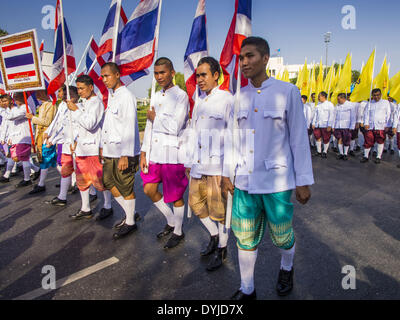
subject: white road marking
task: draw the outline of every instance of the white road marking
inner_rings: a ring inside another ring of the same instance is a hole
[[[12,191],[7,191],[5,192],[0,192],[0,195],[6,194]]]
[[[56,290],[71,283],[83,278],[96,272],[112,265],[119,262],[119,258],[113,257],[103,261],[97,264],[82,270],[71,275],[63,278],[57,281],[56,282]],[[54,290],[47,290],[40,288],[20,296],[12,300],[32,300],[49,293]]]

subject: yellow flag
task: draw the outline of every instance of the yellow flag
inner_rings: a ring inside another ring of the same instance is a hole
[[[285,69],[281,80],[285,82],[288,82],[289,84],[290,81],[289,77],[289,73],[286,67]]]
[[[267,67],[266,73],[268,77],[271,77],[271,73],[269,67]]]
[[[346,94],[351,92],[352,72],[352,58],[350,52],[347,56],[345,63],[341,72],[340,75],[338,82],[333,92],[332,99],[331,97],[331,101],[335,106],[337,103],[337,98],[338,94],[342,93],[346,93]]]
[[[303,68],[300,83],[301,89],[301,94],[303,95],[307,95],[309,90],[309,72],[307,66],[307,59]]]
[[[324,91],[324,86],[323,75],[324,71],[323,68],[322,59],[321,59],[319,67],[319,74],[316,81],[316,91],[315,89],[316,95],[316,106],[318,103],[318,97],[321,92]]]
[[[313,69],[311,70],[309,83],[309,87],[308,102],[311,102],[312,100],[311,96],[313,92],[314,94],[316,90],[315,69],[315,64],[313,64]]]
[[[395,76],[390,79],[389,84],[389,88],[390,90],[389,95],[398,103],[400,103],[400,72],[398,72]]]
[[[298,75],[296,85],[299,89],[299,90],[301,89],[300,84],[302,72],[302,68],[300,66]]]
[[[324,90],[327,94],[328,92],[328,97],[331,92],[333,92],[332,87],[333,87],[334,77],[334,66],[335,62],[333,62],[332,66],[329,71],[324,82]]]
[[[381,89],[382,93],[382,97],[383,99],[387,99],[388,88],[389,84],[389,73],[386,55],[380,72],[374,80],[373,85],[373,89],[377,88]]]
[[[375,48],[363,69],[351,95],[350,100],[353,102],[359,102],[364,101],[369,99],[371,94],[371,86],[373,79],[373,75],[375,60]]]

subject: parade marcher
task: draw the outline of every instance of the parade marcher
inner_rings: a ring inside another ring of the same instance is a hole
[[[73,170],[70,167],[70,162],[71,148],[70,150],[71,141],[75,139],[72,136],[69,118],[68,114],[69,110],[66,102],[67,98],[67,90],[63,89],[62,91],[63,95],[63,100],[59,105],[56,115],[51,124],[45,132],[47,136],[46,137],[47,143],[46,145],[48,149],[53,145],[58,145],[58,157],[60,157],[61,167],[57,167],[61,175],[60,188],[59,195],[48,201],[46,203],[56,206],[60,206],[62,207],[67,205],[67,198],[68,190],[71,185],[72,175]],[[71,85],[69,88],[71,102],[77,103],[79,98],[77,88]],[[74,120],[71,120],[73,127],[74,125]]]
[[[382,99],[382,94],[380,89],[374,89],[372,92],[372,100],[366,105],[364,115],[364,121],[363,121],[365,132],[364,136],[365,140],[364,147],[364,156],[360,163],[364,163],[368,162],[370,150],[377,142],[377,154],[375,162],[376,164],[380,163],[388,130],[392,127],[391,122],[391,110],[389,101]]]
[[[356,115],[354,105],[346,99],[346,94],[340,93],[338,96],[338,104],[335,110],[335,114],[334,135],[338,141],[338,145],[339,153],[337,157],[338,160],[348,160],[348,152],[350,147],[351,137],[351,130],[354,130],[356,123]]]
[[[217,60],[211,57],[203,57],[198,64],[196,74],[197,82],[201,93],[194,109],[192,118],[195,140],[191,154],[191,160],[184,165],[191,177],[189,189],[189,206],[193,212],[200,220],[210,234],[210,240],[206,248],[200,252],[200,256],[212,256],[207,267],[208,272],[218,269],[226,258],[229,233],[225,226],[226,214],[226,201],[222,196],[221,188],[224,148],[224,132],[227,128],[230,114],[233,109],[233,96],[227,91],[220,90],[218,83],[220,75],[220,66]]]
[[[395,109],[394,113],[392,117],[392,131],[394,135],[396,135],[397,140],[397,144],[399,155],[400,158],[400,103]],[[400,164],[399,165],[398,163],[397,168],[400,168]],[[393,101],[392,103],[394,103]]]
[[[188,184],[184,165],[180,163],[178,158],[179,138],[186,126],[189,112],[189,100],[187,94],[177,86],[173,84],[173,78],[175,74],[174,68],[170,59],[163,57],[157,60],[154,65],[154,77],[162,89],[155,94],[154,102],[147,114],[147,118],[153,124],[145,128],[144,141],[141,150],[140,166],[144,192],[153,202],[166,218],[167,223],[162,231],[156,235],[159,239],[173,232],[170,238],[163,248],[168,249],[177,246],[185,236],[182,229],[185,205],[183,196]],[[159,192],[158,187],[161,182],[163,186],[163,195]],[[146,163],[146,156],[150,151],[149,163]],[[169,206],[168,203],[173,203],[173,212]]]
[[[57,112],[57,108],[50,100],[47,94],[47,90],[41,90],[36,92],[37,99],[43,103],[38,109],[38,115],[36,116],[30,113],[25,114],[27,118],[32,120],[32,123],[36,125],[36,129],[35,140],[37,155],[40,165],[40,178],[39,182],[29,194],[35,194],[43,192],[46,190],[45,181],[50,167],[56,167],[56,161],[57,157],[56,153],[55,146],[48,148],[44,142],[46,137],[45,132],[52,122]]]
[[[394,140],[395,134],[393,133],[391,127],[387,133],[387,145],[385,142],[385,146],[384,151],[385,152],[389,151],[392,155],[395,153],[394,148]],[[393,98],[388,95],[388,100],[390,104],[391,108],[391,121],[393,121],[393,119],[398,107]]]
[[[102,191],[104,196],[104,205],[99,214],[97,219],[101,220],[106,218],[113,214],[111,206],[111,192],[105,189],[102,181],[103,169],[99,156],[99,150],[104,112],[104,106],[102,101],[94,92],[94,84],[92,79],[87,75],[82,75],[77,78],[76,82],[78,94],[83,102],[76,104],[72,101],[67,101],[67,106],[71,113],[71,117],[75,124],[73,128],[74,143],[71,147],[71,151],[75,153],[76,169],[74,169],[72,155],[69,155],[68,165],[70,170],[74,170],[76,174],[76,183],[80,191],[82,203],[81,208],[76,214],[70,215],[71,218],[76,220],[92,217],[92,212],[90,206],[90,198],[89,189],[92,184],[98,191]],[[67,154],[62,156],[66,158]]]
[[[103,183],[106,189],[110,190],[115,199],[125,212],[125,217],[119,225],[118,232],[113,235],[113,239],[118,239],[127,235],[138,229],[135,223],[135,215],[136,197],[134,191],[135,174],[138,170],[139,164],[140,147],[136,100],[133,94],[121,83],[119,67],[114,63],[107,63],[102,66],[101,75],[103,81],[107,88],[113,90],[110,94],[101,134],[100,151],[100,157],[104,159],[103,168]]]
[[[269,45],[263,38],[249,37],[243,41],[240,53],[240,68],[245,78],[250,80],[248,85],[241,89],[237,118],[240,132],[250,132],[253,139],[249,146],[246,142],[251,140],[248,134],[241,135],[240,142],[235,149],[242,151],[235,158],[242,159],[236,169],[236,177],[234,186],[229,178],[233,161],[226,156],[224,164],[223,193],[226,198],[228,192],[233,193],[232,216],[232,229],[237,239],[238,252],[241,280],[241,288],[233,295],[232,300],[247,300],[257,298],[254,283],[254,271],[258,252],[257,248],[261,241],[268,224],[269,233],[275,246],[279,248],[281,255],[281,264],[276,289],[279,296],[288,295],[293,287],[293,264],[295,249],[295,239],[292,225],[293,213],[293,205],[290,200],[293,190],[296,190],[296,199],[305,205],[311,196],[309,186],[314,183],[310,150],[299,90],[294,85],[268,77],[264,72],[270,56]]]
[[[306,95],[302,95],[302,100],[304,108],[304,114],[305,116],[308,133],[309,138],[311,147],[315,147],[315,142],[313,136],[312,122],[314,115],[315,109],[314,104],[308,103],[307,102],[308,98]],[[315,100],[315,93],[314,95],[314,102]]]
[[[4,176],[0,177],[0,183],[6,183],[10,181],[10,175],[15,163],[10,157],[7,135],[8,135],[8,127],[11,121],[6,119],[7,114],[10,110],[12,103],[12,98],[8,95],[2,95],[0,98],[0,115],[2,119],[0,126],[0,146],[1,148],[0,153],[4,164],[6,168],[4,172]]]
[[[312,127],[314,131],[314,135],[316,140],[317,151],[316,156],[322,156],[322,158],[327,158],[330,140],[332,133],[332,126],[334,125],[335,115],[335,107],[331,102],[327,100],[327,95],[325,92],[321,92],[318,97],[320,104],[317,105],[312,123]],[[325,145],[322,152],[322,142]]]

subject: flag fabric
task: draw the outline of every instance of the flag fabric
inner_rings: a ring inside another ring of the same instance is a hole
[[[65,41],[66,53],[67,65],[67,69],[68,75],[72,73],[76,70],[76,66],[75,61],[72,42],[68,27],[66,21],[66,19],[62,16],[60,8],[60,0],[57,0],[57,4],[55,20],[55,24],[56,28],[55,33],[55,49],[53,61],[53,65],[52,72],[50,76],[50,82],[48,88],[48,95],[54,94],[66,81],[65,76],[64,64],[64,60],[63,41]],[[62,18],[64,22],[65,34],[65,39],[63,39],[62,28]]]
[[[160,0],[141,0],[118,37],[117,52],[116,62],[120,65],[121,76],[130,75],[133,80],[136,80],[143,76],[148,74],[148,68],[152,65],[155,53],[155,34],[157,26],[158,15],[160,6]]]
[[[300,86],[302,73],[302,69],[300,66],[299,71],[297,77],[296,85],[300,91],[301,88],[301,84]]]
[[[184,57],[184,74],[187,92],[189,97],[190,105],[190,114],[191,116],[194,105],[194,97],[196,89],[196,71],[197,65],[201,58],[208,56],[208,49],[207,32],[206,23],[205,0],[199,0],[194,19],[189,40]]]
[[[364,101],[369,99],[371,94],[371,85],[373,80],[373,76],[376,50],[374,49],[371,55],[363,69],[351,95],[350,100],[353,102],[359,102]]]
[[[313,67],[310,74],[309,87],[308,102],[311,102],[312,100],[311,95],[316,92],[316,87],[315,70],[315,63],[313,63]],[[316,100],[317,102],[317,98],[316,96]]]
[[[0,75],[0,94],[5,94],[5,89],[2,78],[2,75]]]
[[[99,57],[103,57],[104,61],[108,62],[112,60],[113,46],[114,35],[116,26],[116,18],[118,3],[121,0],[112,0],[108,14],[102,31],[102,35],[99,44],[99,48],[97,53]],[[128,20],[121,5],[118,30],[118,34],[120,34],[126,24]]]
[[[387,99],[388,90],[389,84],[389,69],[387,63],[387,57],[385,56],[383,64],[380,72],[374,80],[373,83],[373,89],[377,88],[381,89],[383,99]]]
[[[107,88],[100,77],[101,73],[101,66],[107,63],[104,61],[102,56],[98,54],[99,47],[93,38],[89,47],[88,53],[87,51],[85,62],[86,70],[90,72],[88,74],[92,79],[95,86],[95,91],[102,99],[105,108],[107,107],[108,101],[109,92]],[[94,67],[90,71],[90,69],[97,57],[97,62]]]
[[[346,56],[346,60],[344,64],[340,74],[339,79],[335,88],[332,96],[331,101],[335,106],[338,102],[337,97],[340,93],[344,93],[347,94],[351,92],[352,76],[352,57],[350,53]]]
[[[286,67],[285,69],[282,76],[281,80],[285,82],[289,82],[288,83],[290,82],[288,69]]]
[[[43,76],[45,84],[46,89],[48,89],[50,81],[50,79],[43,69]],[[39,50],[40,54],[40,59],[42,63],[43,61],[44,43],[44,40],[42,40]],[[49,96],[54,104],[56,103],[57,99],[56,95],[53,93],[51,94],[49,94]]]
[[[239,58],[240,51],[243,40],[251,35],[252,31],[251,21],[252,1],[250,0],[235,0],[235,12],[230,27],[220,58],[220,62],[224,77],[224,83],[219,87],[223,90],[228,90],[234,93],[236,92]],[[243,87],[248,84],[248,80],[243,77],[241,79],[241,86]]]
[[[318,97],[320,93],[324,91],[324,72],[323,67],[322,60],[320,60],[319,69],[319,73],[316,82],[316,90],[315,88],[316,98],[315,105],[319,104],[318,103]]]
[[[304,67],[302,68],[302,72],[300,78],[300,87],[301,95],[307,95],[309,92],[309,71],[307,65],[307,58],[305,61]]]
[[[389,88],[390,90],[389,95],[398,103],[400,103],[400,72],[398,72],[395,76],[390,79],[389,84]]]
[[[323,88],[324,91],[328,93],[328,97],[329,97],[329,93],[333,92],[332,89],[333,82],[334,78],[334,63],[333,61],[331,68],[330,68],[324,81]]]

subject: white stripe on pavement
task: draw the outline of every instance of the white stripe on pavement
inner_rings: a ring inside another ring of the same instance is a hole
[[[57,281],[56,282],[56,290],[71,283],[83,278],[96,272],[112,265],[119,262],[119,258],[113,257],[103,261],[97,264],[82,270],[71,275],[63,278]],[[32,300],[49,293],[54,290],[48,290],[40,288],[20,296],[12,300]]]

